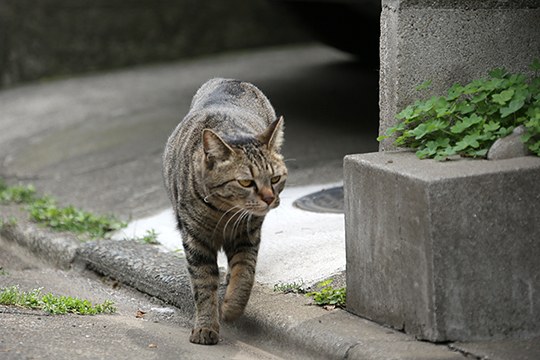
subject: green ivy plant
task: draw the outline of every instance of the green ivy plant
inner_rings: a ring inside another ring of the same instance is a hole
[[[408,106],[396,115],[397,120],[402,120],[395,126],[388,129],[385,135],[378,137],[378,141],[395,136],[394,145],[415,149],[418,158],[433,158],[437,160],[444,160],[457,155],[467,157],[484,158],[492,144],[499,138],[509,135],[516,126],[524,125],[525,131],[521,138],[533,154],[540,156],[540,60],[536,59],[531,65],[534,75],[529,79],[523,74],[512,74],[501,68],[492,70],[487,77],[475,80],[465,85],[455,84],[449,89],[446,96],[434,96],[428,99],[420,100]],[[417,90],[429,89],[430,81],[420,85]]]
[[[328,279],[317,284],[318,291],[313,291],[304,295],[307,297],[312,297],[315,304],[321,306],[329,305],[344,308],[346,304],[346,287],[338,288],[334,288],[331,284],[333,281],[333,279]]]

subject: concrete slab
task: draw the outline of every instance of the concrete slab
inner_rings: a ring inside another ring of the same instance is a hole
[[[352,312],[406,331],[423,339],[434,341],[468,340],[507,337],[528,337],[540,334],[540,262],[540,184],[537,180],[540,175],[540,158],[530,157],[494,161],[480,160],[464,160],[441,163],[430,160],[418,160],[412,153],[386,152],[345,157],[345,187],[348,308]]]

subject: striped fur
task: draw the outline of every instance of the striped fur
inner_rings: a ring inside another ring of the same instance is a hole
[[[233,320],[242,314],[249,299],[254,280],[262,223],[267,212],[279,205],[279,193],[283,190],[287,175],[287,170],[279,151],[283,141],[283,118],[277,118],[271,104],[261,91],[249,83],[227,79],[212,79],[203,85],[194,96],[189,112],[173,132],[167,143],[163,157],[163,169],[165,186],[174,209],[186,254],[196,308],[196,320],[190,339],[192,343],[213,344],[218,342],[219,320]],[[217,254],[220,249],[224,250],[229,264],[228,283],[223,303],[219,309],[217,291],[219,280]]]

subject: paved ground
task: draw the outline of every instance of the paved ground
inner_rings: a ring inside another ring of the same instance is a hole
[[[89,300],[93,303],[101,303],[106,300],[113,300],[118,310],[115,314],[90,316],[72,315],[50,315],[44,312],[0,305],[0,358],[5,360],[24,359],[72,359],[76,358],[99,359],[252,359],[270,360],[283,358],[284,351],[271,344],[263,337],[253,337],[246,342],[246,336],[240,337],[231,329],[225,327],[222,332],[222,340],[219,347],[205,347],[192,344],[187,341],[190,330],[189,324],[176,308],[109,279],[101,278],[86,270],[76,269],[65,271],[56,269],[34,257],[27,250],[0,238],[0,263],[2,267],[0,278],[0,288],[18,285],[21,290],[28,291],[41,288],[43,294],[51,292],[56,295],[71,296]],[[295,357],[303,358],[303,354],[295,353]]]
[[[377,70],[361,68],[345,55],[324,47],[308,46],[244,52],[104,74],[95,74],[64,80],[18,87],[0,92],[0,176],[12,183],[21,181],[34,184],[41,192],[49,193],[64,203],[103,213],[113,213],[125,219],[137,219],[155,214],[169,206],[161,181],[161,152],[167,136],[186,112],[194,92],[204,81],[214,76],[234,77],[254,82],[268,95],[279,114],[284,114],[286,121],[285,155],[289,164],[291,188],[340,182],[343,155],[377,150]],[[274,356],[264,352],[264,337],[271,338],[272,354],[281,346],[289,349],[297,347],[324,358],[348,359],[462,359],[466,354],[493,359],[517,358],[534,359],[539,351],[536,341],[438,345],[415,341],[412,337],[383,327],[340,310],[329,312],[306,304],[306,297],[273,293],[267,286],[256,286],[245,315],[224,336],[228,349],[218,350],[209,358],[249,358],[253,352],[262,358]],[[92,281],[94,285],[80,293],[101,300],[103,296],[118,296],[120,315],[110,318],[102,316],[90,320],[67,316],[68,322],[51,325],[48,336],[37,330],[48,331],[39,321],[58,318],[43,317],[38,321],[33,315],[3,311],[0,318],[13,332],[6,342],[14,359],[34,356],[18,355],[13,349],[19,336],[33,334],[34,347],[42,350],[45,358],[74,355],[45,347],[42,339],[73,336],[71,341],[84,341],[107,350],[88,357],[95,358],[121,347],[107,342],[115,334],[125,333],[122,342],[130,354],[151,355],[155,349],[147,347],[157,334],[167,340],[156,349],[183,349],[186,341],[185,313],[181,312],[156,324],[132,318],[134,306],[164,307],[157,302],[122,287],[118,293],[87,272],[62,272],[38,265],[35,271],[12,267],[11,255],[1,258],[11,275],[0,278],[5,283],[16,282],[23,286],[39,285],[31,276],[42,274],[51,290],[68,291],[71,279],[76,279],[72,289],[80,289],[78,282]],[[177,310],[191,306],[185,270],[180,257],[140,245],[101,241],[82,245],[64,234],[53,234],[21,220],[8,235],[58,263],[65,264],[74,259],[176,305]],[[330,243],[293,251],[321,252],[323,264]],[[88,338],[90,328],[105,331],[103,340]],[[235,333],[243,340],[254,339],[255,349],[236,341]],[[304,232],[305,238],[315,239],[319,232]],[[100,321],[119,320],[114,326]],[[301,235],[303,228],[288,224],[296,230]],[[147,332],[140,332],[141,324],[145,324]],[[74,324],[77,331],[65,331]],[[101,330],[101,324],[115,331]],[[284,242],[283,251],[291,251]]]

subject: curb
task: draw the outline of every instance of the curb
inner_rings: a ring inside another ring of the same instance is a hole
[[[277,293],[261,285],[255,285],[244,316],[226,326],[246,337],[258,336],[268,340],[272,345],[282,349],[296,349],[297,353],[320,359],[368,359],[372,360],[393,359],[436,359],[453,360],[464,359],[463,355],[447,346],[416,341],[413,337],[360,318],[340,309],[327,311],[315,306],[307,306],[307,300],[303,295]],[[189,277],[185,264],[185,259],[174,254],[161,251],[158,247],[125,240],[99,240],[82,243],[72,234],[54,232],[28,221],[24,213],[13,206],[0,206],[4,226],[0,226],[0,235],[25,247],[41,258],[63,268],[75,265],[85,266],[92,270],[115,279],[149,295],[154,296],[177,307],[188,319],[193,317],[194,309]],[[17,221],[9,223],[3,215],[7,213]]]
[[[26,248],[39,257],[62,269],[69,269],[75,258],[77,250],[82,243],[72,234],[64,232],[54,232],[29,221],[27,215],[16,205],[0,205],[0,220],[3,225],[0,228],[0,236],[17,243]]]
[[[140,291],[160,299],[175,306],[186,316],[190,319],[194,314],[194,309],[189,276],[184,258],[166,252],[160,251],[158,247],[127,240],[100,240],[84,243],[78,248],[75,261],[78,263],[82,263],[95,272],[111,277]]]

